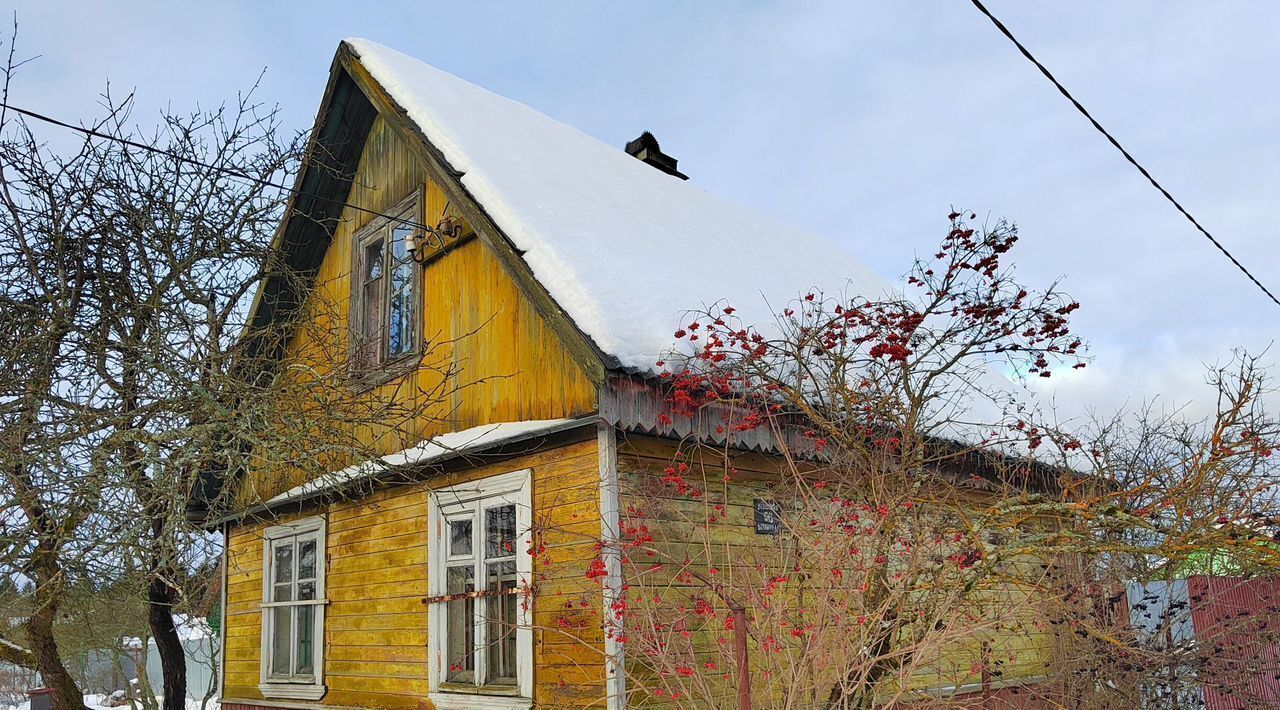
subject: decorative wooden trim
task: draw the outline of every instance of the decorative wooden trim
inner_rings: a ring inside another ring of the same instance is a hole
[[[712,402],[700,407],[691,417],[675,412],[667,396],[670,385],[660,379],[611,371],[598,396],[599,410],[603,421],[627,433],[651,435],[671,439],[691,439],[745,452],[777,453],[784,450],[796,455],[804,455],[814,450],[813,442],[803,435],[810,425],[797,415],[781,415],[777,426],[761,426],[739,431],[725,422],[736,423],[750,412],[734,402]]]
[[[614,364],[612,358],[601,352],[591,339],[582,332],[550,295],[538,280],[511,241],[489,216],[480,202],[474,198],[460,181],[461,173],[452,168],[439,150],[368,71],[350,46],[343,42],[335,60],[345,69],[388,124],[415,140],[407,142],[421,160],[428,173],[439,185],[464,220],[472,226],[480,240],[492,249],[516,284],[563,342],[591,379],[598,384],[604,381],[606,366]]]
[[[992,679],[985,682],[976,682],[959,685],[924,688],[913,691],[911,695],[918,695],[933,698],[943,698],[961,701],[973,698],[980,693],[990,691],[1001,691],[1047,683],[1051,678],[1046,675],[1031,676],[1006,679]]]

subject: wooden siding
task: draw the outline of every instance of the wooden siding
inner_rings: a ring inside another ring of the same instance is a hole
[[[475,468],[425,483],[402,486],[356,501],[339,502],[299,515],[328,515],[326,594],[329,600],[324,635],[324,666],[328,691],[322,704],[396,709],[430,707],[426,701],[428,649],[426,594],[428,569],[426,504],[430,489],[525,468],[533,469],[534,524],[556,529],[541,538],[547,549],[535,559],[534,638],[535,706],[542,708],[601,706],[604,695],[604,660],[600,587],[585,578],[600,532],[597,444],[594,439]],[[257,689],[261,659],[262,529],[273,522],[235,527],[229,534],[226,698],[261,699]],[[572,635],[555,630],[557,620],[569,616],[582,626]]]
[[[360,427],[352,434],[384,455],[414,444],[430,436],[488,423],[576,416],[595,411],[597,387],[516,283],[500,258],[480,239],[470,239],[422,268],[422,336],[432,344],[418,369],[368,390],[372,402],[425,396],[420,392],[443,393],[420,407],[413,420]],[[302,321],[285,349],[285,363],[292,372],[330,373],[346,365],[353,237],[374,216],[348,206],[321,265]],[[457,214],[405,138],[380,116],[371,128],[348,199],[353,206],[385,213],[416,190],[425,193],[423,214],[417,218],[434,225],[446,213]],[[303,482],[299,471],[260,470],[249,473],[237,499],[244,503],[268,498]],[[448,367],[458,375],[441,390],[439,371]],[[338,456],[325,464],[335,469],[353,463]]]
[[[706,493],[697,499],[679,495],[661,480],[663,469],[673,462],[677,441],[637,434],[620,434],[618,459],[620,509],[624,524],[644,524],[655,540],[650,544],[669,560],[688,559],[693,565],[714,565],[719,577],[731,589],[739,575],[755,581],[760,577],[759,565],[775,565],[789,544],[787,537],[755,534],[754,499],[773,499],[772,485],[787,465],[778,455],[736,451],[731,458],[735,472],[732,482],[724,482],[724,460],[720,454],[692,446],[686,480]],[[948,645],[935,662],[922,662],[909,682],[912,689],[982,686],[982,675],[973,668],[985,658],[999,660],[1002,677],[987,685],[992,689],[1046,677],[1054,638],[1049,630],[1034,630],[1035,601],[1024,591],[1013,585],[986,593],[1002,609],[1020,608],[1026,611],[1020,629],[1007,624],[1005,631],[987,631]],[[646,571],[653,559],[635,558],[624,572],[624,582],[631,586],[632,593],[643,597],[645,585],[666,589],[697,588],[696,583],[681,584],[666,574]],[[756,679],[752,684],[757,693],[768,692],[768,679]],[[1033,560],[1021,560],[1030,576],[1039,569]],[[628,674],[645,674],[630,656]],[[980,503],[980,494],[975,493],[974,504]],[[779,575],[793,571],[779,568]]]

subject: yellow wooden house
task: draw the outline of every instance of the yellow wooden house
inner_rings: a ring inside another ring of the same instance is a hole
[[[771,309],[814,287],[875,295],[885,284],[837,246],[699,190],[648,133],[624,147],[612,147],[547,116],[373,42],[353,38],[338,47],[291,215],[277,236],[281,256],[308,278],[309,294],[294,281],[269,281],[255,303],[254,322],[297,316],[318,293],[346,306],[334,318],[347,337],[336,359],[300,328],[278,355],[314,368],[362,367],[369,397],[396,397],[431,344],[466,386],[449,389],[438,406],[402,434],[377,440],[378,452],[400,472],[395,482],[380,482],[361,461],[318,477],[252,471],[237,482],[241,510],[217,522],[226,539],[221,693],[224,708],[281,707],[470,708],[623,707],[625,653],[600,628],[618,570],[610,567],[604,588],[585,579],[600,540],[616,534],[620,509],[619,475],[666,462],[678,437],[714,434],[686,421],[659,418],[664,403],[652,375],[686,312],[725,299],[741,309],[744,321],[772,319]],[[575,608],[583,631],[575,641],[544,631],[569,597],[584,600]],[[527,537],[534,521],[558,532],[536,556]],[[744,434],[734,445],[766,453],[772,445],[765,431]],[[537,590],[531,595],[500,594],[512,588]]]

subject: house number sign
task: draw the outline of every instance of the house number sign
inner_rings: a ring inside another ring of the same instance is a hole
[[[781,506],[777,501],[754,499],[754,511],[755,533],[759,535],[778,535],[782,532],[781,511]]]

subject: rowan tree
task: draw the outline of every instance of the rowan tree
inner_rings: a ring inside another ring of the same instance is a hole
[[[1218,370],[1210,384],[1221,406],[1207,421],[1139,416],[1128,423],[1059,425],[1016,383],[1086,366],[1083,341],[1070,331],[1070,315],[1080,306],[1055,286],[1038,292],[1021,284],[1007,263],[1018,230],[1004,221],[981,227],[955,211],[938,252],[906,274],[907,293],[882,299],[809,292],[765,324],[742,323],[729,303],[694,313],[674,332],[681,345],[661,361],[668,407],[657,427],[685,417],[715,428],[683,441],[675,458],[660,468],[621,462],[622,526],[618,540],[604,540],[590,575],[603,581],[610,552],[621,557],[622,579],[604,629],[625,648],[628,692],[633,702],[688,707],[739,707],[735,695],[749,677],[751,707],[863,708],[900,702],[947,703],[960,690],[1025,694],[1092,707],[1126,707],[1163,698],[1160,679],[1182,660],[1171,650],[1154,648],[1117,616],[1116,600],[1128,584],[1169,578],[1206,550],[1232,550],[1241,569],[1270,570],[1276,548],[1260,530],[1247,536],[1231,521],[1269,519],[1276,472],[1269,457],[1277,430],[1260,402],[1261,371],[1247,358],[1237,370]],[[735,446],[735,440],[764,428],[778,449],[764,464]],[[770,505],[780,534],[752,536],[752,498]]]

